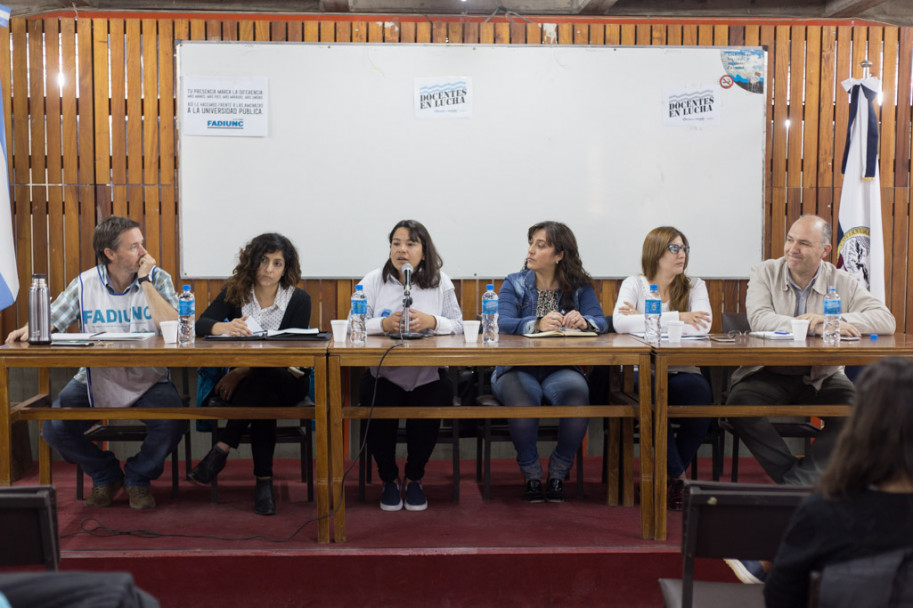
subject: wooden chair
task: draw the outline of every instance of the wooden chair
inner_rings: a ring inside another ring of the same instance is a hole
[[[820,431],[819,427],[808,421],[802,422],[772,422],[773,426],[781,437],[788,438],[801,438],[805,440],[805,447],[808,452],[811,441]],[[721,435],[720,439],[721,445],[725,447],[725,437],[726,431],[732,435],[732,454],[731,477],[732,482],[738,481],[740,442],[738,435],[733,425],[725,419],[721,419],[719,423]],[[722,331],[726,333],[733,331],[745,332],[750,330],[747,314],[743,313],[723,313],[722,320]],[[724,405],[728,392],[729,370],[724,370],[716,394],[720,395],[719,399]]]
[[[85,433],[86,437],[96,442],[143,442],[146,437],[146,428],[144,424],[110,424],[103,422],[94,426]],[[172,498],[176,498],[178,494],[180,477],[178,448],[176,446],[170,454],[171,466]],[[182,384],[181,399],[183,407],[188,407],[190,402],[189,387],[189,376],[187,368],[180,368]],[[188,429],[184,434],[184,444],[186,476],[190,473],[192,460],[191,449],[191,433],[188,425]],[[81,466],[76,464],[76,494],[77,500],[84,500],[84,475]]]
[[[681,579],[658,579],[666,607],[741,608],[764,607],[763,585],[694,581],[694,561],[696,557],[724,559],[772,560],[793,513],[800,502],[811,493],[811,488],[797,486],[686,481],[682,536],[683,572]]]

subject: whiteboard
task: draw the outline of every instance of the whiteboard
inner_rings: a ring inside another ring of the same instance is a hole
[[[453,278],[502,277],[521,268],[526,256],[528,227],[541,220],[565,221],[575,233],[585,268],[597,279],[639,274],[643,238],[653,226],[674,225],[686,234],[692,247],[689,274],[710,278],[743,278],[762,257],[766,102],[764,68],[756,71],[752,91],[727,73],[722,54],[746,52],[746,47],[630,47],[531,45],[247,43],[241,42],[178,42],[181,277],[216,278],[229,277],[242,245],[261,232],[280,231],[298,247],[304,276],[310,278],[358,278],[383,264],[389,253],[387,235],[400,219],[416,219],[426,225],[444,262],[444,271]],[[183,133],[184,79],[213,76],[265,78],[268,84],[267,133],[266,137],[219,137]],[[472,83],[472,117],[435,120],[417,119],[413,104],[416,78],[466,76]],[[666,126],[668,90],[705,87],[716,95],[717,124]]]

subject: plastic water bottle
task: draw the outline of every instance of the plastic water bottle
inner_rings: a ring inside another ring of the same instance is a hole
[[[822,333],[822,337],[824,345],[834,346],[838,345],[840,341],[840,331],[841,301],[835,287],[831,286],[828,290],[824,300],[824,323]]]
[[[178,344],[181,346],[188,346],[193,345],[195,338],[195,297],[191,290],[191,286],[185,284],[179,297],[178,308],[179,319],[178,334]]]
[[[487,284],[485,292],[482,297],[482,340],[483,344],[493,344],[497,343],[499,339],[498,318],[498,296],[494,289],[494,284]]]
[[[366,321],[367,307],[366,296],[361,285],[356,285],[356,290],[353,294],[351,300],[350,323],[350,332],[352,345],[364,345],[366,342]]]
[[[645,312],[644,316],[645,322],[645,340],[654,343],[658,343],[661,338],[661,324],[662,304],[657,285],[651,283],[649,293],[645,302]]]

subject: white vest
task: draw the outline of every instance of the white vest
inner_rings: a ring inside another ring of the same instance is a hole
[[[96,267],[79,274],[79,299],[82,331],[88,333],[109,332],[136,332],[157,331],[141,285],[134,283],[122,295],[110,292],[103,281],[101,267]],[[87,368],[87,383],[89,400],[93,407],[111,408],[132,406],[154,384],[170,379],[167,367],[146,367],[114,368]]]

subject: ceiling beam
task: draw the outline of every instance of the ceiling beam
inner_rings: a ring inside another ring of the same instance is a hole
[[[888,0],[827,0],[824,11],[824,16],[828,18],[844,18],[857,16],[862,12],[886,3]]]
[[[605,14],[616,4],[618,0],[579,0],[580,4],[580,7],[578,11],[580,14],[597,15]]]

